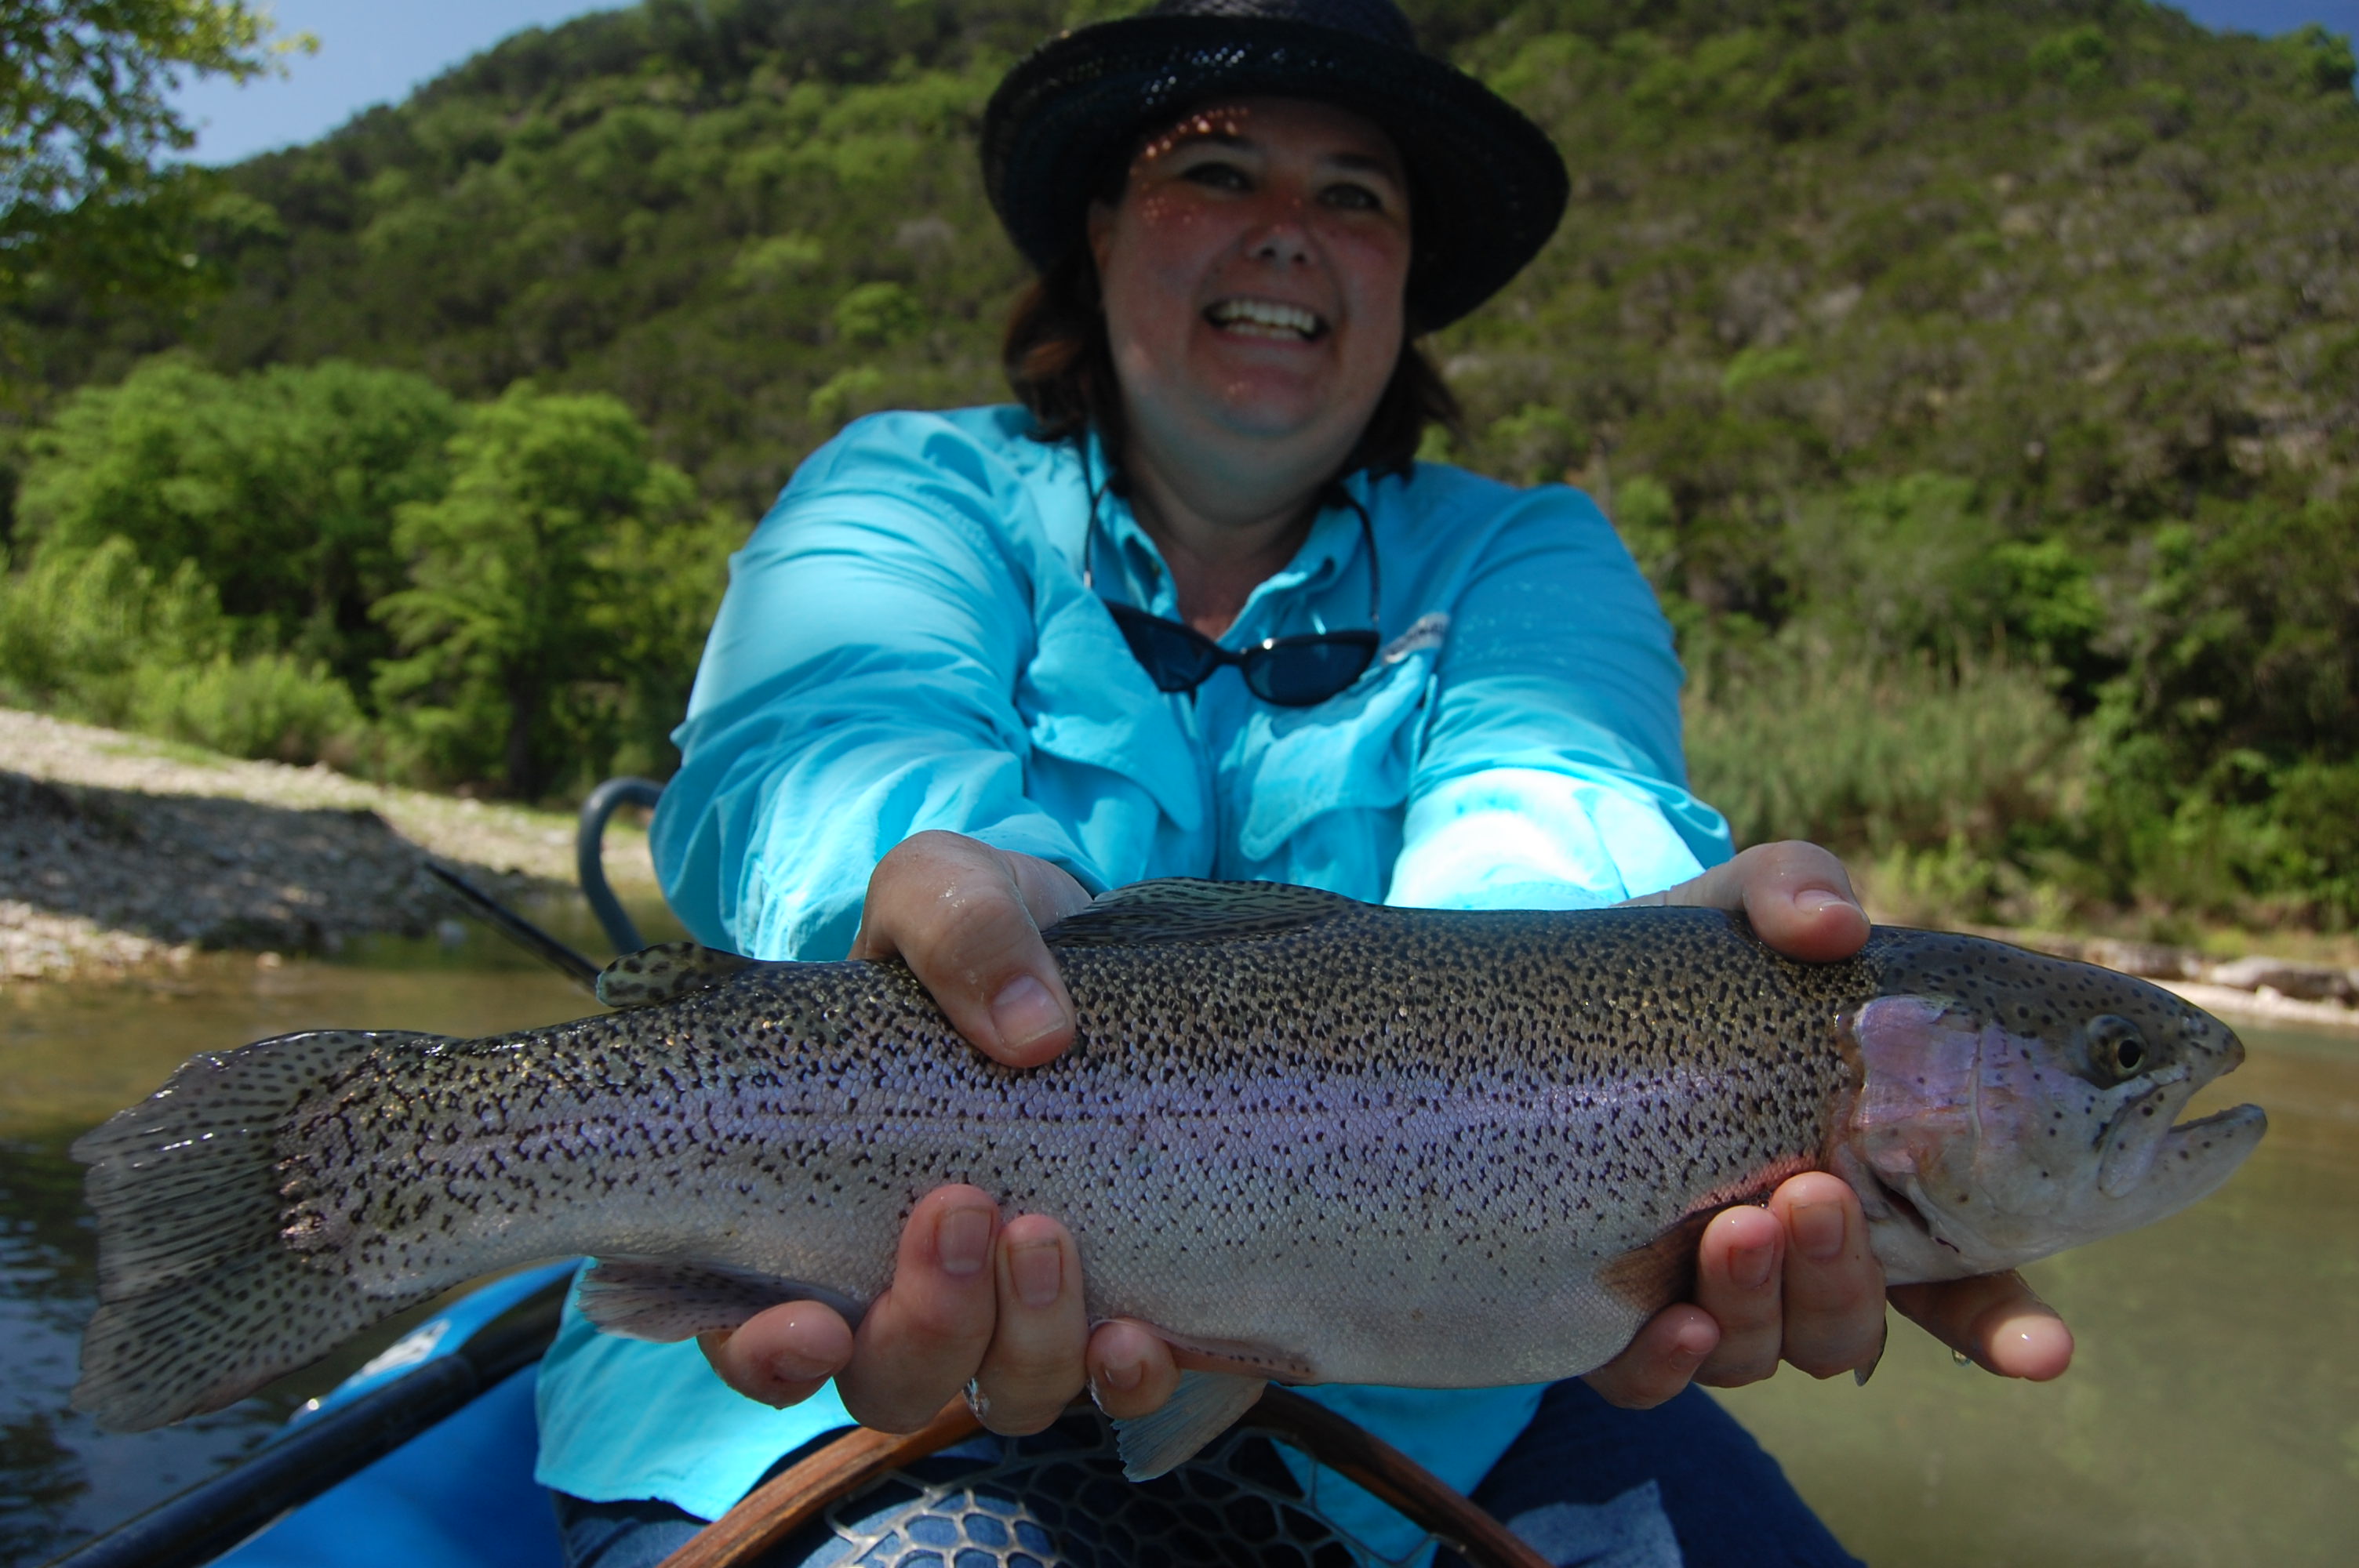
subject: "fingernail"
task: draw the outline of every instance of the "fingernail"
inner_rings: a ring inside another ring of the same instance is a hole
[[[970,1207],[953,1209],[941,1216],[937,1226],[937,1258],[944,1272],[955,1277],[969,1277],[982,1271],[987,1259],[993,1227],[993,1216],[986,1210]]]
[[[991,1004],[992,1020],[1004,1049],[1018,1050],[1061,1028],[1067,1022],[1063,1010],[1047,988],[1037,979],[1027,974],[1017,977],[1000,991]]]
[[[1809,889],[1797,893],[1793,901],[1795,907],[1804,914],[1815,914],[1832,906],[1847,904],[1851,902],[1839,893],[1825,889]]]
[[[1096,1381],[1118,1390],[1127,1391],[1139,1386],[1145,1377],[1144,1360],[1133,1356],[1108,1360],[1100,1368]]]
[[[1804,1254],[1814,1260],[1826,1261],[1835,1259],[1843,1250],[1845,1236],[1844,1217],[1840,1207],[1833,1203],[1813,1203],[1797,1206],[1791,1213],[1790,1228],[1796,1244]]]
[[[1716,1336],[1701,1324],[1684,1327],[1675,1339],[1672,1358],[1673,1364],[1690,1370],[1701,1363],[1717,1343]]]
[[[766,1364],[766,1373],[776,1382],[781,1384],[804,1384],[821,1380],[832,1375],[833,1369],[832,1366],[789,1351],[781,1351],[770,1356]]]
[[[1769,1244],[1738,1249],[1729,1254],[1729,1271],[1734,1283],[1745,1290],[1759,1290],[1768,1282],[1775,1260],[1775,1248]]]
[[[1855,1386],[1865,1387],[1877,1368],[1887,1346],[1889,1331],[1887,1323],[1879,1337],[1878,1345],[1874,1354],[1865,1364],[1854,1368]]]
[[[1029,1243],[1011,1250],[1009,1267],[1016,1294],[1026,1306],[1037,1309],[1053,1305],[1060,1292],[1062,1278],[1060,1248],[1052,1239]]]

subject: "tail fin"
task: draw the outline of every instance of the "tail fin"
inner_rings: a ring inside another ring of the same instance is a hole
[[[414,1053],[441,1037],[413,1033],[321,1031],[275,1037],[227,1053],[200,1054],[179,1068],[161,1090],[78,1140],[71,1152],[89,1167],[84,1194],[100,1224],[99,1309],[85,1334],[74,1403],[113,1430],[142,1430],[228,1405],[275,1378],[317,1359],[350,1336],[434,1292],[395,1297],[367,1294],[337,1270],[333,1258],[298,1251],[284,1241],[280,1130],[302,1098],[380,1048]]]

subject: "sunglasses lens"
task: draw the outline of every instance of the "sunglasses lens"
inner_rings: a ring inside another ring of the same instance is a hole
[[[1249,689],[1264,699],[1278,706],[1301,707],[1321,703],[1348,688],[1370,665],[1379,642],[1374,632],[1335,633],[1285,639],[1245,654],[1243,673]]]
[[[1190,690],[1202,683],[1222,663],[1217,646],[1185,626],[1121,605],[1107,605],[1134,655],[1159,690],[1169,692]]]

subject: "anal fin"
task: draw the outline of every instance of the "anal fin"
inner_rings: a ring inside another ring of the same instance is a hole
[[[1135,1482],[1158,1477],[1190,1458],[1226,1431],[1259,1400],[1267,1382],[1265,1379],[1214,1372],[1182,1371],[1175,1392],[1159,1409],[1144,1417],[1114,1422],[1118,1447],[1127,1478]]]
[[[720,1264],[648,1258],[602,1258],[582,1280],[578,1297],[584,1314],[601,1330],[624,1337],[666,1343],[687,1339],[708,1330],[733,1329],[763,1310],[789,1301],[810,1300],[828,1305],[856,1325],[864,1308],[836,1291]]]

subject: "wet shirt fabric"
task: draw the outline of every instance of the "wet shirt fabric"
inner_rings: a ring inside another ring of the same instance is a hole
[[[1369,515],[1377,562],[1348,508],[1321,513],[1291,564],[1256,589],[1222,644],[1367,626],[1372,569],[1380,568],[1382,652],[1352,688],[1311,708],[1266,704],[1227,666],[1191,694],[1161,694],[1127,650],[1104,599],[1178,618],[1169,573],[1124,500],[1102,490],[1101,453],[1033,439],[1023,410],[1006,407],[862,419],[807,460],[733,564],[652,836],[669,903],[701,942],[765,958],[834,959],[848,953],[875,861],[913,832],[945,828],[1060,864],[1093,892],[1168,875],[1283,881],[1404,906],[1479,908],[1601,906],[1678,882],[1729,855],[1726,825],[1685,790],[1671,636],[1648,588],[1602,514],[1581,492],[1557,486],[1519,491],[1447,466],[1419,464],[1412,478],[1346,481]],[[658,1498],[708,1519],[726,1511],[779,1456],[849,1419],[831,1387],[798,1408],[775,1411],[728,1391],[692,1344],[653,1346],[599,1335],[571,1308],[539,1376],[541,1484],[596,1502]],[[1306,1390],[1469,1491],[1530,1421],[1542,1390]],[[1334,1477],[1321,1477],[1329,1511],[1397,1558],[1397,1517]]]

